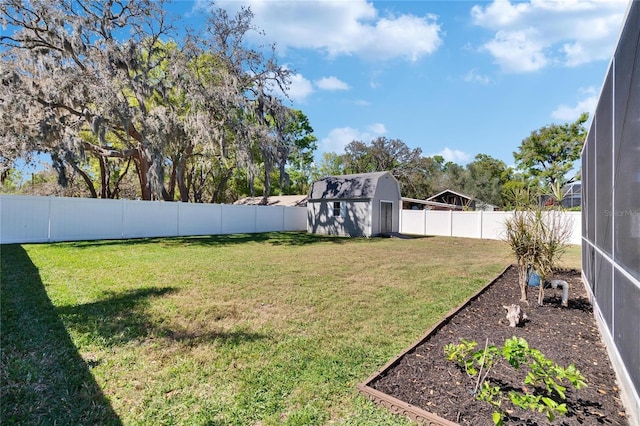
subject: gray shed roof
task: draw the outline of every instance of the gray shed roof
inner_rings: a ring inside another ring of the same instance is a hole
[[[326,199],[370,199],[374,198],[378,181],[381,177],[387,174],[392,175],[387,171],[379,172],[332,176],[325,177],[313,183],[310,191],[309,200]]]

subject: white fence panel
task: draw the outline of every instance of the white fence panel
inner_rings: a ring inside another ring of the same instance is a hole
[[[306,231],[307,211],[305,207],[260,206],[241,206],[214,204],[177,203],[125,200],[0,195],[0,244],[59,241],[206,235],[279,231]]]
[[[426,234],[425,221],[425,215],[422,210],[401,210],[401,229],[409,229],[412,231],[411,234],[422,235]]]
[[[480,212],[452,212],[451,221],[452,219],[451,230],[451,236],[471,238],[481,238],[481,216]]]
[[[182,236],[207,235],[216,235],[221,234],[222,204],[186,203],[178,203],[178,235]]]
[[[153,237],[178,236],[178,203],[152,202],[147,202],[124,200],[123,225],[122,238],[144,238]]]
[[[284,207],[284,220],[285,226],[284,231],[290,231],[307,230],[307,209],[300,207]]]
[[[501,239],[504,231],[504,224],[506,219],[511,216],[511,212],[496,211],[494,212],[486,211],[482,213],[482,239],[494,239],[496,240]]]
[[[284,206],[256,206],[256,232],[271,232],[283,229],[284,227]]]
[[[250,233],[256,232],[256,206],[226,205],[222,205],[222,227],[221,234]]]
[[[423,210],[426,216],[425,221],[425,235],[451,236],[452,215],[452,211],[431,211]]]
[[[573,229],[572,236],[570,240],[571,244],[581,245],[582,241],[582,219],[581,212],[566,212],[572,218],[573,222]]]
[[[19,196],[15,195],[13,196],[0,196],[0,243],[43,242],[48,241],[49,235],[49,215],[50,197]]]
[[[277,231],[305,231],[307,226],[307,209],[303,207],[257,206],[243,206],[212,204],[172,203],[124,200],[102,200],[79,198],[42,197],[11,195],[0,195],[0,244],[58,241],[130,238],[247,233]],[[499,239],[504,229],[504,222],[511,212],[466,212],[401,210],[401,232],[406,234],[452,236],[476,238]],[[567,212],[572,224],[573,232],[570,243],[581,244],[581,212]]]
[[[447,211],[423,210],[418,211],[410,210],[402,210],[401,215],[402,219],[400,232],[404,234],[450,236],[489,239],[501,239],[504,231],[504,222],[514,213],[501,211],[494,212],[482,211],[463,212]],[[581,212],[562,212],[570,222],[572,233],[568,243],[581,245]]]
[[[122,238],[122,200],[108,200],[78,198],[67,198],[49,197],[50,203],[50,226],[49,241],[71,241]]]

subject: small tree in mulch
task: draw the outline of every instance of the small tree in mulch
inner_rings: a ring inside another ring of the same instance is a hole
[[[510,247],[516,257],[521,295],[520,301],[528,304],[528,272],[531,267],[540,275],[541,282],[539,287],[538,304],[543,304],[545,278],[550,275],[557,265],[558,261],[567,248],[572,229],[568,217],[557,207],[546,208],[530,204],[518,206],[511,217],[505,221],[505,231],[502,238]]]
[[[571,224],[568,218],[561,209],[556,208],[543,211],[537,210],[536,215],[540,217],[537,220],[537,232],[540,242],[538,243],[537,254],[531,265],[536,270],[540,277],[540,282],[538,296],[538,305],[543,305],[544,293],[544,284],[547,277],[556,269],[558,261],[566,251],[568,247],[568,242],[572,233]]]
[[[572,364],[565,368],[560,366],[537,349],[530,348],[526,340],[514,336],[506,340],[502,348],[486,344],[483,350],[476,350],[477,342],[462,339],[460,344],[447,344],[444,349],[447,359],[457,363],[470,377],[475,378],[475,387],[472,392],[476,399],[493,405],[496,409],[492,417],[496,426],[502,426],[507,415],[501,407],[504,401],[508,400],[515,406],[525,410],[544,413],[550,423],[556,416],[567,414],[566,395],[566,382],[577,389],[587,386],[585,378]],[[498,380],[491,378],[490,374],[494,366],[502,361],[506,361],[515,371],[523,367],[527,370],[524,382],[514,386],[510,390]]]

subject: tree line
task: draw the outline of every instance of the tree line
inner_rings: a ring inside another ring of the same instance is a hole
[[[29,162],[38,154],[49,155],[59,183],[66,187],[71,175],[94,197],[118,198],[126,187],[136,187],[139,198],[204,202],[224,201],[231,180],[241,175],[249,192],[255,193],[254,184],[260,172],[265,193],[269,194],[272,170],[279,172],[280,184],[286,186],[288,178],[286,167],[291,158],[304,162],[315,147],[312,131],[304,114],[286,107],[286,94],[290,84],[290,70],[278,64],[273,51],[246,48],[245,38],[254,30],[251,10],[242,8],[234,17],[221,9],[210,11],[205,29],[179,38],[163,7],[164,2],[153,0],[28,0],[7,0],[0,5],[2,25],[14,30],[12,34],[0,36],[2,67],[0,74],[0,175],[6,179],[18,158]]]
[[[485,154],[477,154],[473,160],[464,166],[445,160],[441,155],[423,156],[420,148],[410,148],[402,140],[380,137],[368,143],[361,141],[353,141],[346,146],[344,154],[325,153],[319,168],[313,172],[318,176],[334,175],[380,171],[391,171],[400,183],[403,197],[425,199],[447,189],[453,190],[501,208],[508,209],[542,199],[556,204],[562,201],[563,187],[580,179],[580,173],[573,171],[574,164],[579,158],[586,134],[584,123],[589,119],[585,112],[573,123],[547,125],[534,131],[522,141],[514,155],[515,167],[509,167],[502,161]]]
[[[501,207],[509,207],[521,192],[535,187],[553,193],[578,176],[568,176],[584,142],[586,114],[571,124],[546,126],[531,133],[514,153],[516,168],[482,153],[464,167],[438,156],[428,157],[397,139],[378,138],[370,142],[352,141],[342,154],[326,153],[318,165],[313,162],[317,139],[304,112],[287,107],[287,92],[291,83],[291,71],[278,63],[272,46],[258,50],[247,47],[246,36],[260,30],[253,26],[251,9],[242,9],[233,17],[221,9],[210,9],[204,30],[179,36],[159,0],[6,0],[0,4],[0,23],[14,32],[0,35],[0,180],[2,191],[78,196],[195,202],[229,202],[244,196],[307,193],[312,180],[328,175],[390,170],[401,184],[403,197],[423,199],[449,188]],[[26,179],[20,173],[16,161],[33,162],[42,156],[51,157],[50,166]]]

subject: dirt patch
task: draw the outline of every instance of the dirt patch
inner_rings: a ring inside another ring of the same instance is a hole
[[[453,363],[446,360],[443,347],[449,343],[459,343],[460,339],[474,340],[482,347],[487,339],[490,345],[502,346],[505,340],[513,336],[523,337],[532,348],[538,349],[548,358],[563,366],[574,364],[586,378],[588,387],[578,390],[569,388],[566,394],[568,413],[556,419],[552,424],[569,426],[578,425],[628,425],[620,399],[614,372],[593,317],[592,309],[578,271],[563,271],[555,273],[553,278],[566,280],[570,286],[568,307],[561,307],[561,290],[547,289],[543,307],[534,305],[538,290],[530,291],[531,306],[522,305],[528,318],[522,326],[511,328],[506,318],[506,310],[501,306],[519,302],[517,271],[512,267],[427,339],[401,357],[399,361],[368,383],[369,387],[460,425],[493,425],[491,418],[494,408],[485,402],[476,401],[472,395],[476,378],[471,378]],[[507,400],[502,407],[510,415],[504,424],[531,425],[549,424],[542,413],[532,413],[513,406]],[[523,377],[513,374],[513,370],[505,363],[494,367],[490,375],[506,389],[522,387]]]

